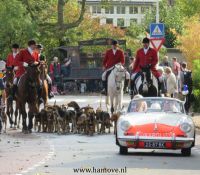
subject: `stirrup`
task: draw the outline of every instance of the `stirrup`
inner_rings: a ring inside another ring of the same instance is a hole
[[[50,99],[54,97],[54,95],[51,91],[48,96],[49,98]]]
[[[107,95],[107,93],[105,89],[104,88],[101,92],[102,95]]]

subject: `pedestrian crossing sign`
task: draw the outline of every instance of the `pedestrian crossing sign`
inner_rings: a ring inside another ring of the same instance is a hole
[[[150,26],[150,37],[155,38],[159,38],[164,37],[165,33],[164,28],[164,24],[162,23],[152,23]]]

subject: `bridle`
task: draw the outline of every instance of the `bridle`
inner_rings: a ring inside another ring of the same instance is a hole
[[[117,68],[116,64],[115,67],[114,71],[115,83],[118,91],[121,90],[121,86],[122,80],[124,80],[126,76],[126,69],[125,68],[122,70],[121,70],[118,68]],[[117,79],[118,75],[115,73],[124,73],[124,76],[121,77],[123,78],[119,80]]]

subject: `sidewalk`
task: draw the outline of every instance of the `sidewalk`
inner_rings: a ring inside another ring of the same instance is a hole
[[[192,117],[192,118],[195,124],[196,128],[200,130],[200,115],[199,115]]]

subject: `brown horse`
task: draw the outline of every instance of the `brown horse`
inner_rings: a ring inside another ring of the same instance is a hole
[[[40,80],[42,81],[42,85],[41,96],[43,100],[44,108],[47,104],[48,100],[48,90],[47,75],[47,70],[48,70],[46,62],[42,61],[41,60],[39,68],[40,70]]]
[[[22,131],[25,133],[30,133],[32,132],[33,124],[33,117],[37,114],[39,113],[39,107],[38,103],[39,99],[38,94],[38,90],[40,86],[40,72],[39,67],[40,63],[36,64],[29,65],[26,69],[26,73],[23,75],[21,77],[18,83],[17,97],[17,101],[20,109],[20,111],[22,114],[22,120],[23,118],[22,125],[23,126]],[[28,113],[28,120],[29,118],[28,126],[26,121],[27,119],[26,104],[27,102],[29,110]]]
[[[6,85],[5,92],[6,90],[6,105],[7,103],[6,108],[7,108],[6,113],[9,119],[11,129],[14,123],[15,125],[17,124],[13,122],[13,111],[14,113],[13,106],[13,95],[12,97],[13,82],[15,73],[14,72],[14,67],[6,67],[5,81]]]

